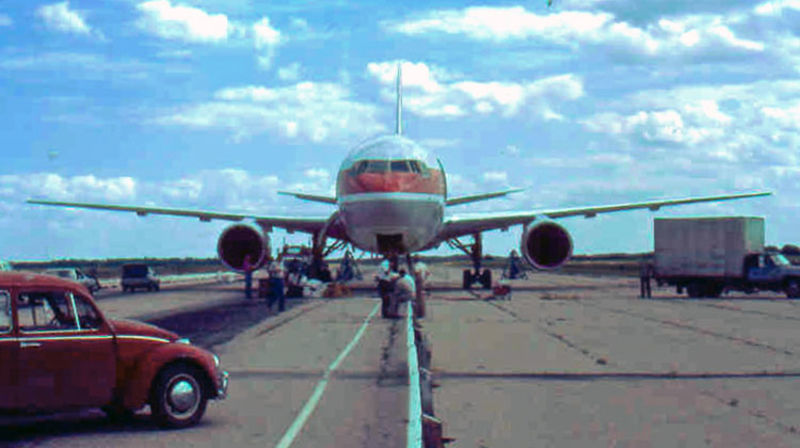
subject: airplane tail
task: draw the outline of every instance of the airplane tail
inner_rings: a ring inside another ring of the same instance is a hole
[[[396,87],[397,97],[396,102],[396,135],[402,135],[402,62],[397,64]]]

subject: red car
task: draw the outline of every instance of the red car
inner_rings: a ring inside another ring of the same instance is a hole
[[[0,272],[0,410],[18,412],[46,412],[78,408],[100,407],[112,418],[130,414],[149,403],[154,420],[162,426],[176,428],[193,425],[203,416],[208,399],[222,399],[226,396],[228,373],[220,369],[218,357],[169,331],[136,321],[106,319],[94,303],[88,290],[78,283],[56,277],[22,272]]]

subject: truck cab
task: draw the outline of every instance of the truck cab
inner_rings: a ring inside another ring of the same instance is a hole
[[[749,254],[745,257],[743,265],[744,276],[751,284],[755,289],[776,290],[782,290],[786,293],[787,297],[794,298],[800,297],[800,267],[794,266],[787,260],[785,256],[777,252],[766,252],[762,253]]]

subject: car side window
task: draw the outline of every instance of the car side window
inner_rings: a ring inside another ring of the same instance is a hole
[[[72,306],[71,294],[61,291],[45,291],[43,292],[23,292],[19,294],[17,307],[20,329],[27,332],[36,331],[65,331],[78,329]]]
[[[0,334],[5,333],[9,333],[11,329],[12,324],[11,309],[11,304],[10,293],[4,290],[0,290]]]
[[[73,296],[81,330],[87,330],[98,329],[101,324],[101,320],[99,314],[86,298],[79,296]]]

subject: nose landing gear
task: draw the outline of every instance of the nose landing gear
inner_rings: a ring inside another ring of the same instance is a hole
[[[487,268],[481,271],[482,249],[482,240],[480,232],[472,235],[473,243],[466,243],[456,238],[449,240],[448,245],[453,248],[458,249],[470,256],[473,266],[473,270],[465,269],[462,276],[462,288],[466,290],[471,288],[472,284],[479,283],[483,289],[491,289],[492,285],[492,276],[491,271]]]

